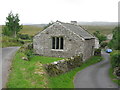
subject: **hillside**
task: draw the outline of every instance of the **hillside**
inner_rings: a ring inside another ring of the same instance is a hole
[[[33,36],[38,33],[38,32],[43,30],[43,28],[41,27],[36,26],[32,25],[24,25],[22,30],[19,32],[23,34],[29,34],[27,35]]]
[[[106,35],[112,33],[112,31],[117,25],[114,23],[96,23],[96,26],[95,23],[91,23],[89,22],[87,23],[81,23],[80,25],[86,29],[87,29],[88,32],[92,33],[96,31],[97,30],[101,32],[101,33]],[[44,26],[46,26],[46,24],[32,24],[34,25],[30,24],[32,25],[23,25],[23,29],[19,32],[23,34],[29,34],[27,35],[33,36],[40,31],[42,31]],[[1,29],[2,25],[0,25],[0,26],[0,34],[2,31]],[[99,24],[101,25],[98,25]]]
[[[0,25],[0,35],[2,32],[2,25]]]
[[[118,22],[99,22],[95,21],[97,22],[78,22],[78,24],[83,25],[96,26],[114,26],[118,25]]]
[[[87,28],[87,31],[91,33],[92,35],[94,31],[95,32],[97,30],[101,32],[102,34],[107,35],[113,32],[111,31],[117,26],[113,25],[109,26],[111,25],[101,25],[103,26],[98,25],[94,26],[95,25],[82,25],[82,28],[83,26],[86,30]]]

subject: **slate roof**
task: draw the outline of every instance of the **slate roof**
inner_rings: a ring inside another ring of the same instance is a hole
[[[87,31],[79,25],[71,24],[72,23],[67,23],[59,22],[68,29],[77,34],[85,39],[89,39],[96,38],[93,36]]]

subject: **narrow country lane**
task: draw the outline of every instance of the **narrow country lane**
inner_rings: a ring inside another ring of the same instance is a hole
[[[7,81],[8,77],[11,64],[13,58],[16,52],[20,47],[5,47],[7,48],[2,48],[2,88],[5,88],[6,86]]]
[[[110,65],[109,54],[104,52],[102,52],[102,57],[103,55],[104,60],[96,64],[92,65],[77,73],[74,79],[74,84],[75,88],[118,88],[118,86],[114,83],[112,81],[109,76],[109,71]]]

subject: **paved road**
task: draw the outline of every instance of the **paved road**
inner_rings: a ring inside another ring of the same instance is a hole
[[[2,48],[2,87],[5,88],[6,86],[7,81],[9,73],[11,62],[13,58],[13,57],[15,54],[15,52],[20,48],[18,47],[8,47],[6,48]]]
[[[109,54],[108,54],[104,52],[102,52],[102,56],[103,56],[105,60],[102,61],[94,65],[88,67],[81,71],[77,73],[74,79],[74,84],[75,88],[118,88],[118,86],[114,83],[113,83],[109,77],[109,69],[110,67]]]

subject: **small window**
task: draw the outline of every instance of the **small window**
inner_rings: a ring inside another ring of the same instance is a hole
[[[56,37],[56,49],[59,49],[59,37]]]
[[[63,42],[63,37],[59,38],[61,39],[60,42],[61,40],[60,45],[60,49],[63,49],[63,44],[64,40]]]
[[[52,37],[52,49],[63,49],[64,43],[63,37]]]
[[[55,37],[52,37],[52,49],[55,49]]]

